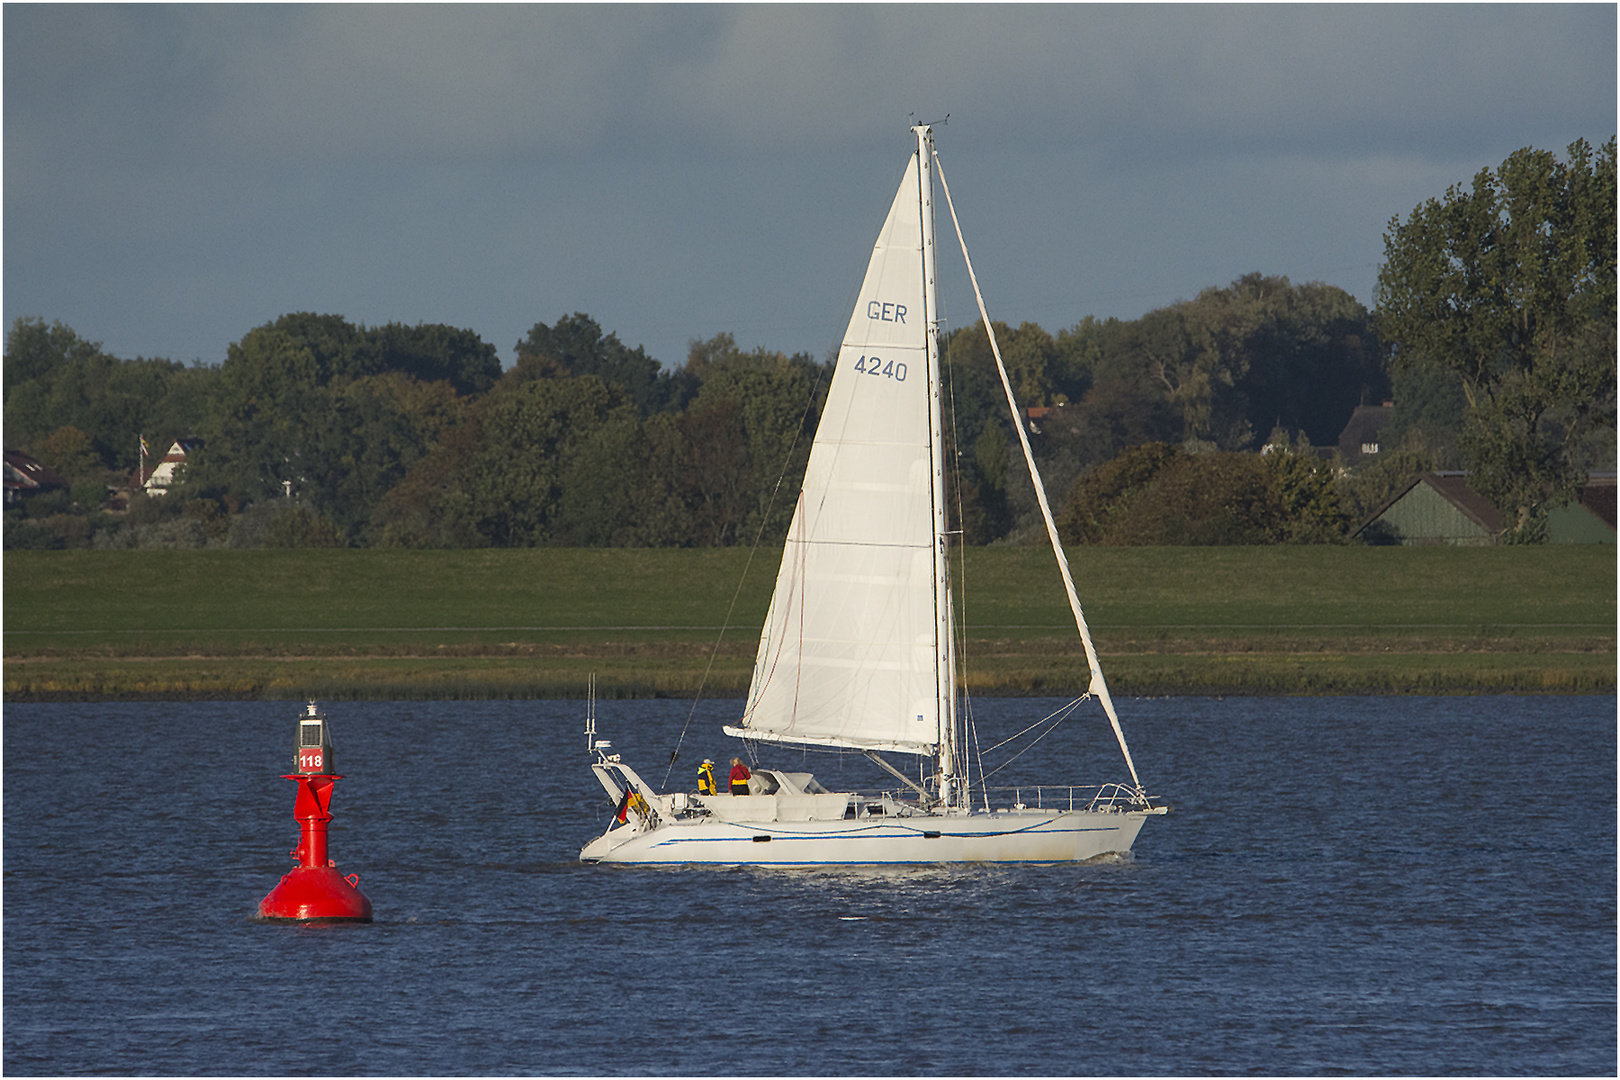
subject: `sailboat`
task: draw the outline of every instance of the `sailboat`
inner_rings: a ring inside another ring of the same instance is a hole
[[[972,781],[958,686],[949,562],[944,435],[934,257],[934,175],[957,221],[934,147],[932,125],[915,126],[916,147],[878,237],[840,351],[795,507],[742,716],[722,730],[755,748],[781,746],[829,748],[865,754],[901,786],[876,793],[828,791],[808,772],[755,767],[746,794],[659,792],[597,736],[594,706],[587,711],[586,736],[594,774],[616,807],[605,833],[583,846],[582,860],[611,863],[816,865],[986,862],[1059,863],[1127,853],[1147,818],[1167,812],[1149,797],[1139,778],[1106,685],[970,261],[963,253],[1090,669],[1088,692],[1111,722],[1131,781],[994,790]],[[926,764],[914,779],[884,756],[907,755]]]

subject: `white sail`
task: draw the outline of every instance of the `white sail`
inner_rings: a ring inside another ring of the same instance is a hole
[[[947,643],[939,641],[935,583],[934,464],[930,441],[930,387],[922,248],[924,207],[918,156],[913,155],[878,239],[846,332],[788,536],[741,726],[727,732],[754,739],[931,753],[941,738],[938,656]]]

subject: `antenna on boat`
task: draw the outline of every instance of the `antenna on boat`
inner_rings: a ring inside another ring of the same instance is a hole
[[[596,749],[595,679],[594,672],[588,676],[587,703],[585,734],[587,738],[587,749],[588,753]]]

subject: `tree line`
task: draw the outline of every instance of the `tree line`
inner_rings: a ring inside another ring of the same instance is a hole
[[[692,342],[683,365],[668,367],[578,312],[530,329],[508,370],[475,331],[441,325],[354,325],[340,315],[292,313],[245,333],[216,365],[115,357],[60,323],[18,318],[5,337],[4,418],[7,448],[28,451],[69,483],[6,511],[7,547],[260,546],[715,546],[781,540],[831,373],[831,359],[739,347],[730,333]],[[995,328],[1020,404],[1041,410],[1032,439],[1068,541],[1100,543],[1341,542],[1386,495],[1421,468],[1468,467],[1524,539],[1591,466],[1614,465],[1614,141],[1596,152],[1577,142],[1564,160],[1529,149],[1390,224],[1374,313],[1336,287],[1255,273],[1132,320],[1089,318],[1054,335],[1033,323]],[[1022,542],[1040,528],[982,324],[942,337],[954,501],[968,543]],[[1313,449],[1334,444],[1355,406],[1388,399],[1397,402],[1379,466],[1349,473]],[[110,499],[137,471],[141,436],[158,456],[176,438],[197,438],[182,484],[165,497]]]

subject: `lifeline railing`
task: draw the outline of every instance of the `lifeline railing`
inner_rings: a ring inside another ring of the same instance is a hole
[[[974,786],[973,793],[975,800],[994,796],[1011,797],[1011,808],[1017,810],[1028,809],[1115,811],[1157,809],[1151,798],[1124,783],[1107,783],[1099,785],[1036,785]],[[904,806],[909,800],[906,792],[883,791],[878,793],[850,792],[858,799],[888,798]]]
[[[1074,811],[1079,810],[1102,811],[1140,809],[1151,804],[1149,799],[1129,786],[1117,783],[1098,785],[1016,785],[1001,787],[975,788],[976,794],[989,793],[1012,793],[1013,809],[1048,809]],[[1033,805],[1026,800],[1033,798]]]

